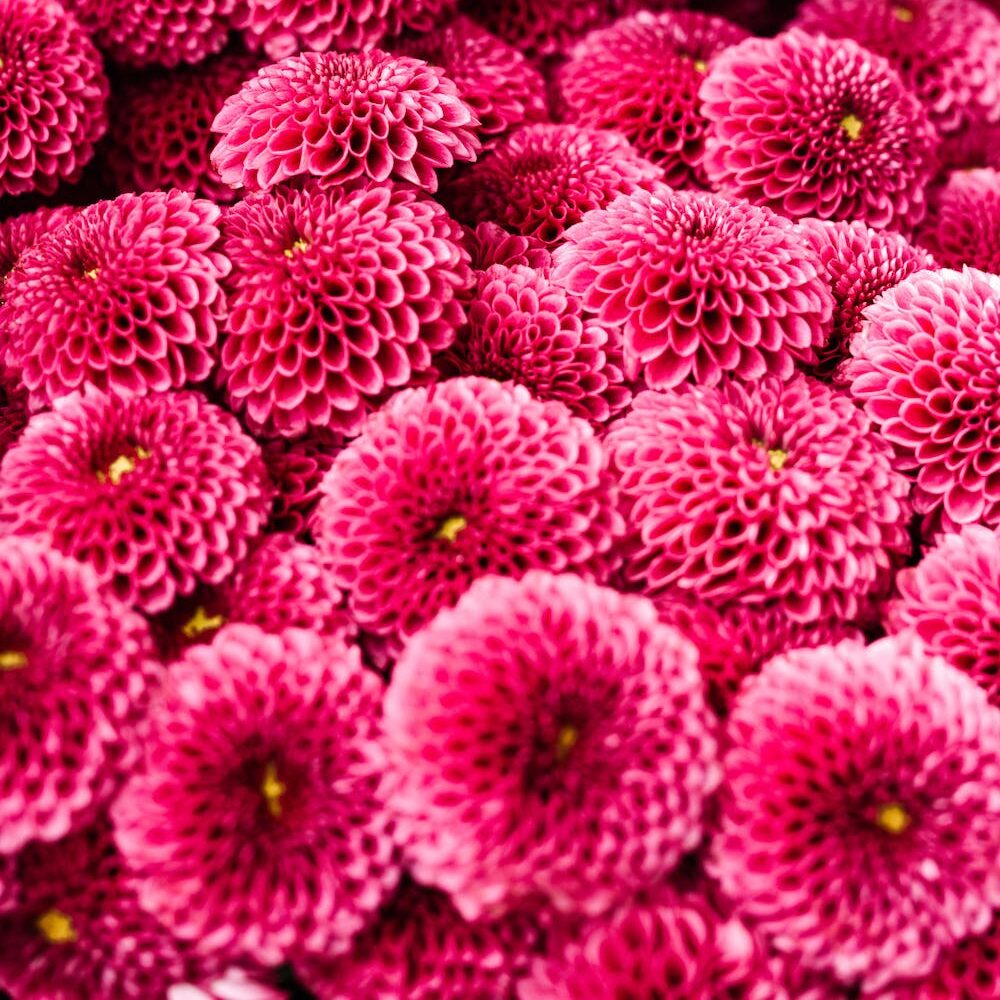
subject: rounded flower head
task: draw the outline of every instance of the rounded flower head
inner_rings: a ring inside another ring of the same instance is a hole
[[[471,255],[473,268],[482,272],[497,264],[512,267],[519,265],[529,267],[544,273],[551,268],[551,254],[543,242],[536,237],[510,233],[494,222],[481,222],[474,228],[465,228],[465,244]]]
[[[636,397],[632,411],[609,431],[607,441],[632,536],[625,576],[655,594],[676,589],[715,603],[739,602],[761,606],[780,599],[790,620],[807,623],[823,618],[850,620],[860,612],[867,597],[884,594],[896,566],[909,551],[907,480],[893,468],[891,449],[846,396],[802,374],[786,384],[769,377],[748,388],[729,382],[717,388],[689,387],[672,393],[644,392]]]
[[[741,914],[769,935],[776,949],[797,955],[806,966],[832,971],[845,985],[857,982],[875,993],[894,979],[926,974],[942,950],[964,936],[985,931],[1000,900],[1000,800],[995,791],[1000,775],[1000,713],[971,679],[926,652],[913,637],[899,635],[865,647],[853,642],[791,652],[770,661],[759,676],[747,682],[729,720],[720,826],[711,846],[710,871]]]
[[[116,791],[126,769],[135,761],[134,728],[143,711],[147,686],[154,677],[152,646],[144,620],[101,590],[91,570],[32,540],[9,537],[0,540],[0,727],[5,735],[0,750],[0,854],[14,853],[31,839],[58,840]]]
[[[705,121],[699,110],[698,89],[712,60],[723,49],[744,39],[748,32],[722,19],[697,12],[668,12],[657,15],[644,11],[593,33],[575,47],[559,74],[559,90],[569,118],[581,125],[613,129],[625,135],[635,149],[662,169],[665,180],[674,187],[689,187],[704,180],[699,164],[704,150]]]
[[[383,636],[405,636],[417,630],[441,608],[451,606],[475,578],[492,573],[518,577],[533,567],[601,573],[607,572],[612,546],[622,529],[603,449],[590,424],[574,416],[562,403],[537,401],[524,386],[502,385],[485,378],[467,377],[400,393],[369,419],[362,436],[338,455],[325,479],[312,530],[339,587],[347,592],[351,614],[362,628]]]
[[[474,131],[479,122],[450,80],[423,61],[374,50],[364,53],[304,53],[265,67],[225,102],[211,129],[221,136],[211,158],[224,183],[261,190],[302,174],[320,177],[335,185],[362,176],[381,182],[393,176],[434,192],[437,188],[436,170],[475,159],[479,146]]]
[[[886,61],[849,40],[834,40],[793,30],[772,39],[749,39],[719,55],[700,89],[702,112],[709,122],[703,163],[711,183],[725,194],[768,206],[790,217],[815,216],[825,219],[861,221],[875,228],[909,229],[921,219],[926,209],[923,190],[935,171],[937,136],[925,110]]]
[[[604,324],[623,328],[626,372],[656,388],[670,388],[692,379],[705,386],[716,385],[728,371],[748,380],[770,373],[789,379],[796,360],[811,360],[826,336],[833,305],[831,296],[805,243],[791,224],[768,210],[700,192],[676,192],[661,186],[616,200],[605,210],[591,213],[566,234],[566,243],[554,252],[554,278],[582,298],[584,308]]]
[[[62,181],[77,181],[107,126],[106,103],[109,89],[99,54],[76,20],[55,0],[0,0],[0,140],[0,195],[14,195],[34,191],[51,195]]]
[[[564,124],[538,124],[525,127],[499,144],[489,155],[450,184],[448,195],[460,218],[473,223],[494,221],[517,233],[538,238],[549,246],[560,242],[565,231],[590,210],[603,207],[617,195],[652,185],[660,176],[660,170],[638,155],[619,134]]]
[[[538,399],[562,401],[576,415],[601,424],[627,408],[632,396],[621,370],[620,334],[582,316],[580,301],[537,271],[525,266],[506,267],[496,266],[479,274],[477,290],[469,308],[469,325],[447,357],[447,364],[463,374],[485,375],[501,381],[509,379],[527,386]]]
[[[598,914],[642,887],[659,881],[701,840],[703,803],[718,781],[715,743],[694,649],[677,631],[659,623],[653,604],[579,579],[534,571],[518,581],[496,577],[479,580],[459,601],[411,639],[397,661],[385,701],[385,732],[389,762],[388,797],[408,865],[417,881],[444,889],[467,920],[502,911],[541,896],[560,912]]]
[[[84,997],[105,1000],[166,999],[172,985],[216,974],[217,963],[196,956],[190,947],[177,941],[159,922],[139,905],[134,878],[115,849],[107,823],[102,821],[55,844],[30,844],[17,858],[22,893],[14,911],[0,915],[0,986],[20,1000],[77,1000]]]
[[[969,269],[962,272],[947,270],[917,273],[881,296],[865,313],[866,324],[851,344],[852,357],[843,369],[853,395],[897,453],[900,468],[915,474],[914,507],[935,525],[951,531],[957,525],[981,521],[992,527],[1000,524],[1000,401],[1000,277]]]
[[[246,555],[249,541],[264,527],[270,499],[266,471],[257,445],[241,431],[235,419],[192,392],[123,398],[93,392],[58,400],[53,411],[35,415],[0,467],[0,526],[7,532],[44,536],[58,549],[92,566],[102,582],[128,603],[153,613],[167,609],[177,596],[191,594],[198,583],[220,584]]]
[[[932,211],[919,236],[920,241],[943,267],[957,268],[966,265],[994,274],[1000,274],[1000,171],[994,168],[952,172],[943,186],[932,194]]]
[[[54,208],[40,208],[34,211],[10,218],[0,224],[0,302],[3,298],[3,288],[9,276],[24,253],[33,246],[45,235],[58,229],[76,215],[77,209],[70,206],[62,206]]]
[[[4,287],[7,364],[19,371],[35,405],[46,405],[88,383],[115,393],[144,393],[180,387],[206,378],[211,371],[218,324],[226,310],[220,279],[229,271],[228,261],[213,249],[219,239],[220,208],[177,190],[125,196],[93,204],[38,242],[24,254]]]
[[[310,540],[309,524],[319,499],[321,482],[336,456],[346,443],[344,437],[319,428],[299,439],[278,438],[261,442],[263,456],[270,478],[276,489],[269,526],[273,531],[289,533],[303,540]]]
[[[169,672],[161,696],[151,710],[144,768],[132,778],[113,807],[117,843],[138,877],[141,903],[183,940],[194,941],[202,951],[239,952],[265,964],[276,964],[298,951],[330,953],[344,951],[399,878],[389,821],[376,798],[384,763],[379,741],[382,680],[361,666],[359,654],[341,641],[294,628],[272,636],[253,626],[233,625],[219,633],[212,645],[192,648]]]
[[[899,233],[873,230],[859,222],[831,222],[809,218],[799,222],[800,231],[816,257],[834,299],[833,330],[825,345],[818,352],[816,373],[823,376],[834,376],[847,355],[849,343],[862,327],[864,310],[884,292],[917,271],[936,268],[935,260],[927,251],[915,246]]]

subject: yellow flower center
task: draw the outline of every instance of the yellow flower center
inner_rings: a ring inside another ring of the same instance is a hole
[[[307,250],[310,245],[306,240],[300,238],[295,240],[291,248],[284,249],[284,255],[289,259],[293,258],[296,252],[301,252]]]
[[[134,455],[122,454],[115,458],[108,467],[106,472],[98,472],[97,477],[100,483],[109,482],[116,487],[126,475],[134,472],[137,467],[138,461],[149,459],[151,452],[141,447],[136,447]]]
[[[16,650],[7,650],[5,651],[0,651],[0,671],[12,671],[25,668],[28,664],[28,658],[23,652]]]
[[[44,913],[36,922],[36,926],[39,931],[48,942],[54,944],[69,944],[76,941],[77,937],[72,920],[68,915],[57,909],[51,909]]]
[[[579,731],[574,725],[567,724],[561,727],[557,735],[555,748],[557,761],[561,762],[565,760],[578,742],[580,735]]]
[[[224,625],[227,619],[222,615],[208,615],[204,608],[199,605],[194,612],[189,620],[181,626],[181,632],[187,639],[195,639],[207,633],[216,631]]]
[[[914,19],[914,12],[905,6],[894,6],[892,9],[893,16],[899,21],[903,23],[912,23]]]
[[[100,270],[96,267],[83,271],[84,277],[90,280],[95,280],[98,276]]]
[[[906,809],[901,804],[893,802],[880,806],[876,815],[876,823],[878,827],[887,833],[897,836],[903,833],[911,824],[912,820]]]
[[[467,520],[460,515],[452,515],[445,518],[433,536],[437,539],[446,541],[450,543],[454,543],[463,530],[467,527]]]
[[[775,471],[780,471],[786,463],[788,458],[788,453],[780,448],[766,449],[765,443],[759,439],[752,439],[751,444],[759,448],[766,450],[771,468]]]
[[[277,819],[282,816],[282,807],[281,800],[287,791],[287,787],[279,778],[276,763],[268,762],[264,770],[264,775],[261,783],[260,790],[266,804],[268,811],[273,818]]]
[[[840,123],[840,127],[851,141],[857,140],[861,134],[864,126],[862,120],[851,112],[843,117]]]
[[[708,68],[708,65],[706,61],[702,59],[696,59],[692,62],[696,71],[703,74],[707,72]]]

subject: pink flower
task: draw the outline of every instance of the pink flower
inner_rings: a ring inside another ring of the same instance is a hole
[[[77,209],[70,206],[61,206],[54,208],[42,208],[7,219],[0,224],[0,293],[22,255],[37,243],[44,235],[57,229],[74,217]]]
[[[541,272],[547,272],[551,265],[551,254],[543,242],[536,237],[509,233],[496,223],[487,221],[480,223],[473,229],[465,229],[465,244],[471,255],[473,269],[484,271],[497,264],[509,267],[520,265],[533,268]]]
[[[346,439],[335,433],[318,428],[301,438],[279,438],[261,441],[263,456],[270,478],[276,489],[269,526],[274,531],[287,532],[304,541],[311,539],[308,527],[320,497],[321,482],[336,456],[346,444]]]
[[[919,234],[919,240],[943,267],[958,268],[965,265],[996,274],[1000,273],[1000,169],[960,170],[950,174],[945,183],[931,195],[932,212]]]
[[[16,441],[27,424],[29,416],[27,394],[20,385],[5,372],[0,371],[0,460]]]

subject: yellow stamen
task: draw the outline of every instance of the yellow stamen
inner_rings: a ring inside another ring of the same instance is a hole
[[[216,631],[224,625],[226,620],[222,614],[209,616],[202,606],[198,606],[190,618],[181,627],[182,634],[189,639],[195,639],[207,633]]]
[[[95,267],[84,271],[83,274],[84,277],[91,280],[95,280],[99,273],[99,269]]]
[[[284,255],[289,259],[293,258],[296,251],[304,251],[308,249],[310,245],[306,240],[300,238],[295,240],[292,247],[284,250]]]
[[[557,734],[556,743],[556,756],[558,761],[564,761],[578,742],[580,735],[579,731],[575,726],[567,724],[562,727]]]
[[[693,63],[694,67],[696,71],[703,74],[708,71],[708,65],[706,61],[701,59],[696,59]]]
[[[72,920],[68,915],[57,909],[50,909],[36,920],[36,927],[49,943],[56,944],[68,944],[76,941],[77,937]]]
[[[771,468],[775,471],[780,471],[786,463],[788,458],[787,452],[778,448],[766,449]],[[754,446],[763,449],[767,448],[761,439],[753,439],[750,443]]]
[[[858,139],[862,132],[864,126],[862,120],[852,113],[842,118],[840,126],[847,136],[849,140],[854,141]]]
[[[908,8],[903,6],[896,6],[892,8],[892,13],[895,18],[901,22],[906,23],[911,23],[914,19],[914,12]]]
[[[437,539],[446,541],[450,543],[454,543],[459,535],[467,526],[467,522],[465,518],[460,515],[453,515],[446,518],[437,530],[434,536]]]
[[[28,658],[23,652],[15,650],[9,650],[7,651],[0,651],[0,671],[12,671],[25,668],[28,664]]]
[[[287,791],[287,787],[279,779],[276,765],[271,761],[265,767],[263,779],[261,785],[261,791],[270,814],[275,819],[280,818],[282,814],[281,800]]]
[[[912,819],[904,807],[898,803],[890,803],[879,807],[876,817],[876,824],[884,831],[893,835],[900,835],[911,825]]]
[[[118,456],[109,466],[106,473],[98,472],[97,477],[100,483],[109,482],[113,485],[117,486],[125,475],[134,472],[137,467],[138,461],[148,459],[151,453],[142,447],[136,447],[134,456],[123,454]]]

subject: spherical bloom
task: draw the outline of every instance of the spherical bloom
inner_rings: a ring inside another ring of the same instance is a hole
[[[963,937],[985,931],[1000,900],[1000,712],[972,680],[924,650],[913,636],[896,636],[865,647],[851,641],[777,656],[746,684],[729,719],[719,830],[712,842],[709,869],[741,914],[770,936],[776,950],[796,954],[806,966],[832,971],[844,984],[858,982],[874,993],[896,978],[921,976],[931,969],[940,951]]]
[[[41,237],[59,228],[76,214],[77,209],[70,206],[60,206],[55,208],[42,207],[34,211],[9,218],[0,224],[0,301],[2,301],[2,291],[8,277],[15,267],[23,253],[35,245]]]
[[[479,122],[452,82],[423,61],[374,50],[364,53],[305,53],[265,67],[225,102],[211,129],[221,136],[211,160],[226,184],[262,190],[301,174],[322,177],[333,185],[364,176],[379,182],[395,177],[434,192],[437,188],[436,170],[475,159],[479,146],[474,131]]]
[[[485,146],[494,145],[499,137],[523,124],[547,120],[545,82],[541,74],[519,51],[464,16],[460,16],[443,23],[432,32],[408,36],[392,44],[392,52],[423,60],[442,69],[449,79],[455,83],[461,96],[479,120],[477,132]]]
[[[560,68],[558,81],[567,116],[577,124],[598,128],[610,128],[622,133],[639,153],[662,168],[664,179],[674,187],[690,187],[705,180],[699,165],[704,149],[705,121],[699,110],[698,89],[711,62],[721,50],[746,38],[748,32],[722,19],[697,12],[667,12],[657,15],[644,11],[591,34],[574,48],[568,61]]]
[[[795,361],[810,361],[826,336],[834,302],[815,261],[793,225],[768,210],[702,192],[676,192],[663,186],[617,199],[606,209],[592,213],[566,233],[566,243],[554,252],[554,278],[582,298],[584,307],[604,324],[623,327],[626,372],[631,379],[642,375],[650,387],[672,388],[691,378],[706,386],[716,385],[727,371],[751,380],[770,372],[786,379],[793,374]]]
[[[251,196],[228,213],[225,224],[225,249],[234,267],[228,282],[229,310],[220,364],[230,404],[245,411],[251,427],[295,437],[316,426],[354,434],[366,414],[387,390],[410,384],[415,374],[430,370],[432,353],[449,347],[465,314],[455,294],[471,285],[472,278],[459,227],[439,205],[408,186],[366,185],[320,190],[313,184],[300,191],[286,188]]]
[[[269,527],[273,531],[289,533],[303,540],[310,540],[309,525],[320,496],[321,482],[336,456],[346,444],[346,438],[318,427],[302,438],[277,438],[261,442],[264,460],[275,491]]]
[[[272,636],[253,626],[231,625],[211,645],[194,647],[169,670],[160,699],[151,710],[144,768],[132,778],[112,808],[117,843],[138,877],[140,901],[181,939],[193,941],[202,951],[240,952],[264,964],[277,964],[296,951],[335,953],[344,951],[398,881],[398,872],[389,819],[377,799],[384,762],[379,742],[382,681],[361,665],[359,654],[341,641],[294,628]]]
[[[1000,277],[969,269],[960,272],[948,270],[915,274],[881,296],[865,313],[866,324],[851,344],[852,357],[843,369],[853,395],[897,453],[899,467],[915,475],[914,508],[948,531],[957,525],[981,521],[992,527],[1000,524],[1000,411],[997,400],[1000,377]]]
[[[536,237],[509,233],[496,223],[487,221],[480,223],[474,228],[465,228],[465,244],[471,256],[473,269],[484,271],[495,265],[513,266],[522,265],[546,273],[551,265],[551,254],[543,242]]]
[[[78,180],[86,163],[92,158],[95,145],[107,129],[106,104],[109,88],[97,50],[75,19],[56,0],[0,0],[0,86],[4,95],[0,111],[0,195],[13,195],[34,191],[51,195],[61,182]]]
[[[838,41],[793,30],[772,39],[749,39],[719,55],[700,88],[702,112],[709,122],[703,164],[712,185],[728,195],[763,204],[791,217],[814,216],[863,222],[875,228],[909,229],[921,219],[926,209],[923,190],[934,173],[937,137],[925,110],[886,61],[847,39]]]
[[[531,571],[521,581],[492,577],[477,581],[452,609],[444,610],[406,645],[395,666],[384,706],[389,771],[387,800],[398,822],[398,834],[410,870],[418,881],[445,890],[466,920],[500,912],[541,895],[560,912],[598,914],[635,891],[662,879],[702,837],[702,805],[717,783],[716,748],[693,645],[658,620],[654,606],[643,598],[622,595],[574,576]],[[667,711],[674,723],[662,724]]]
[[[0,986],[20,1000],[77,1000],[84,997],[105,1000],[165,999],[173,984],[215,975],[218,963],[196,956],[190,947],[177,941],[137,900],[135,880],[115,848],[106,822],[101,821],[55,844],[33,843],[17,857],[22,894],[14,911],[0,916]]]
[[[573,416],[562,403],[535,400],[524,386],[499,384],[486,378],[466,377],[400,393],[370,418],[361,436],[337,456],[324,482],[312,529],[338,586],[347,593],[351,614],[361,627],[381,636],[411,635],[442,608],[452,606],[475,578],[492,573],[518,577],[533,567],[604,575],[609,567],[611,548],[623,529],[603,448],[590,424]]]
[[[191,594],[198,583],[220,584],[247,554],[249,542],[263,528],[271,498],[259,447],[241,431],[235,419],[194,392],[123,398],[91,392],[58,399],[52,412],[36,414],[0,466],[0,528],[7,532],[43,536],[55,547],[93,567],[101,581],[126,602],[152,614],[167,609],[177,596]]]
[[[468,326],[443,364],[462,374],[484,375],[503,381],[508,379],[527,386],[538,399],[562,401],[576,415],[598,423],[606,422],[626,408],[633,397],[621,370],[620,334],[591,319],[583,318],[580,301],[537,271],[525,266],[506,267],[496,266],[479,274],[477,291],[469,307]]]
[[[155,676],[151,641],[144,620],[101,590],[91,570],[32,540],[10,537],[0,540],[0,722],[4,735],[0,758],[0,854],[11,854],[33,839],[58,840],[118,789],[124,770],[135,760],[134,728],[143,711],[147,686]]]
[[[537,124],[523,128],[499,144],[489,155],[451,183],[448,194],[460,218],[472,223],[494,221],[522,235],[533,236],[550,245],[560,242],[566,229],[579,221],[586,212],[607,205],[616,195],[652,185],[660,176],[660,170],[637,154],[622,136],[609,132],[565,124]]]
[[[333,960],[307,958],[296,965],[297,973],[319,1000],[382,1000],[390,996],[407,1000],[493,1000],[511,995],[513,978],[527,967],[529,950],[537,937],[526,920],[517,918],[472,924],[463,920],[445,894],[406,882],[373,925],[353,943],[351,953]]]
[[[169,72],[161,71],[124,80],[116,90],[111,112],[110,143],[106,157],[110,171],[121,190],[144,191],[174,187],[223,203],[234,201],[237,193],[222,181],[209,160],[214,140],[210,126],[225,100],[254,75],[260,65],[260,59],[239,53],[211,57],[195,67],[183,67]]]
[[[228,261],[214,249],[219,239],[219,207],[177,190],[130,195],[93,204],[25,252],[4,287],[7,364],[19,371],[35,405],[46,405],[87,383],[115,393],[144,393],[180,387],[206,378],[211,372],[218,325],[226,310],[220,280],[229,270]]]
[[[717,388],[687,387],[672,393],[644,392],[636,397],[631,413],[611,428],[606,440],[619,481],[621,500],[632,535],[625,575],[654,595],[676,589],[719,604],[735,601],[760,606],[779,599],[791,621],[809,623],[824,618],[851,620],[862,608],[866,597],[883,595],[897,565],[909,551],[907,481],[894,467],[890,448],[846,395],[802,374],[785,384],[771,377],[746,388],[730,381]]]
[[[0,460],[19,437],[27,423],[29,415],[27,394],[20,385],[5,372],[0,372]]]
[[[951,173],[944,185],[932,194],[932,210],[919,235],[920,241],[943,267],[959,268],[964,264],[991,273],[1000,274],[1000,169],[978,169]]]
[[[873,230],[859,222],[831,222],[809,218],[799,222],[800,231],[820,263],[821,271],[834,297],[833,329],[825,345],[818,351],[817,374],[833,377],[847,356],[849,343],[862,327],[864,312],[880,295],[917,271],[936,268],[935,259],[926,251],[913,245],[899,233]]]

